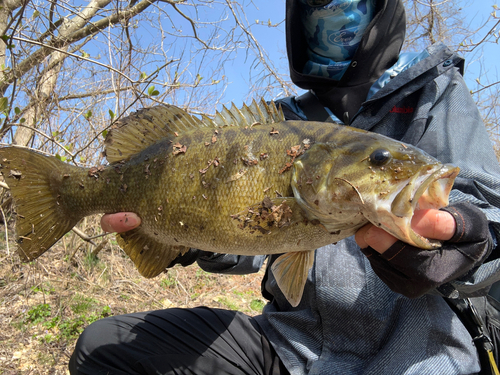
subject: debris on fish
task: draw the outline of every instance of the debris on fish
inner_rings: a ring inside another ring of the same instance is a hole
[[[418,149],[381,135],[338,124],[285,120],[281,109],[263,100],[241,108],[222,109],[213,120],[203,115],[201,119],[173,106],[165,105],[141,110],[118,122],[108,133],[105,143],[105,155],[110,164],[89,169],[74,166],[31,150],[12,146],[0,148],[1,171],[11,190],[17,211],[16,240],[22,261],[28,261],[38,257],[50,248],[82,218],[95,213],[136,212],[141,218],[141,227],[117,235],[118,242],[144,277],[153,277],[164,271],[174,258],[192,248],[215,252],[244,255],[283,254],[273,265],[272,270],[282,291],[293,306],[299,305],[308,273],[314,261],[314,250],[352,235],[364,224],[371,222],[404,241],[420,248],[429,249],[440,246],[439,242],[421,237],[411,229],[411,219],[416,208],[439,208],[448,205],[448,196],[459,168],[445,165]]]

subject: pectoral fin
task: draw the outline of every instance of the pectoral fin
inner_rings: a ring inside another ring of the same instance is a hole
[[[315,251],[303,251],[283,254],[274,262],[271,268],[278,285],[290,304],[295,307],[300,303],[309,271],[313,264]]]
[[[140,227],[139,228],[116,235],[118,244],[133,261],[141,275],[148,278],[152,278],[164,271],[167,267],[177,256],[185,254],[190,248],[184,246],[166,245],[159,242],[144,233]]]

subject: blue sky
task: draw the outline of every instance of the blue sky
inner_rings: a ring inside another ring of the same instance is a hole
[[[498,81],[500,78],[500,71],[498,62],[500,58],[500,45],[489,43],[485,45],[483,50],[477,53],[469,53],[464,55],[466,59],[466,67],[465,78],[471,90],[475,85],[475,80],[483,71],[491,80]],[[471,25],[476,27],[486,21],[488,17],[493,10],[493,5],[500,5],[499,0],[473,0],[471,1],[464,1],[464,14]],[[483,63],[486,65],[481,65],[479,59],[483,54],[485,58]],[[486,30],[482,30],[477,34],[484,36]],[[500,32],[499,28],[496,28],[496,35]],[[500,16],[500,11],[497,11],[497,16]]]
[[[258,20],[259,24],[252,25],[252,30],[258,41],[265,49],[282,74],[288,75],[288,67],[285,55],[285,41],[284,26],[285,0],[271,0],[266,2],[264,6],[256,7],[264,2],[256,1],[257,6],[251,5],[245,7],[247,18],[250,23]],[[496,44],[490,44],[480,53],[466,54],[466,72],[465,77],[470,89],[474,89],[477,84],[475,80],[481,72],[486,71],[489,78],[498,80],[499,74],[497,61],[500,57],[500,47]],[[226,66],[226,75],[230,83],[225,93],[223,102],[233,101],[238,104],[247,99],[249,80],[249,70],[253,57],[247,57],[241,51],[234,63]],[[499,0],[473,0],[471,1],[462,1],[463,7],[463,13],[466,17],[466,21],[471,23],[474,28],[484,22],[492,11],[494,3],[500,5]],[[483,52],[486,57],[486,65],[480,65],[479,59]],[[267,27],[269,21],[272,25],[280,24],[276,27]],[[486,31],[482,30],[477,35],[483,36]]]

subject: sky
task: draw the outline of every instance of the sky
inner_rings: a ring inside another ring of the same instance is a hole
[[[249,6],[245,8],[249,22],[258,20],[259,24],[252,26],[252,30],[258,41],[262,45],[281,72],[288,77],[288,65],[285,55],[285,39],[284,26],[285,0],[270,0],[265,2],[259,1],[254,2],[257,6]],[[245,58],[245,54],[240,53],[234,63],[226,67],[226,75],[230,83],[227,88],[222,102],[232,102],[239,103],[245,100],[248,92],[248,68],[253,58]],[[485,66],[480,64],[479,59],[482,55],[477,52],[465,55],[466,59],[466,71],[465,78],[470,90],[477,86],[476,78],[485,70],[488,76],[493,79],[500,76],[498,64],[500,57],[500,45],[491,43],[483,52],[487,57]],[[485,21],[493,10],[492,6],[496,4],[500,6],[500,0],[477,0],[467,1],[462,1],[463,13],[466,17],[466,21],[471,23],[472,27],[476,27]],[[269,22],[273,25],[280,24],[274,27],[263,26]],[[485,31],[479,31],[478,35],[484,35]],[[496,13],[500,16],[500,10]]]
[[[475,53],[465,54],[466,64],[465,79],[471,89],[475,86],[476,79],[483,71],[491,80],[500,81],[500,67],[499,63],[500,57],[500,44],[487,43],[481,53]],[[500,6],[500,0],[474,0],[470,1],[463,1],[465,7],[464,12],[468,21],[474,26],[482,24],[488,17],[493,10],[494,5]],[[485,66],[481,66],[479,59],[483,53],[485,57]],[[479,34],[484,37],[485,32],[483,29]],[[500,20],[500,8],[496,13]],[[497,26],[496,34],[500,33],[500,28]]]

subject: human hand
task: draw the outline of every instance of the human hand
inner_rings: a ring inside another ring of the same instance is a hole
[[[456,203],[441,210],[424,210],[416,211],[411,224],[414,231],[423,236],[443,241],[440,248],[428,250],[417,248],[396,239],[379,228],[369,225],[363,227],[356,233],[355,238],[363,253],[368,259],[373,270],[382,281],[394,291],[411,298],[416,298],[441,285],[461,277],[474,268],[482,264],[492,251],[494,243],[490,233],[488,220],[484,213],[478,208],[469,203]]]
[[[450,240],[456,232],[456,223],[454,218],[449,212],[432,209],[416,210],[411,222],[411,226],[415,232],[424,237],[443,241]],[[369,247],[382,254],[399,240],[382,229],[370,223],[359,229],[355,235],[356,242],[361,249]]]
[[[115,232],[119,233],[128,231],[133,229],[139,226],[141,222],[140,218],[137,214],[130,212],[120,212],[113,214],[105,214],[101,219],[101,225],[102,229],[106,232]]]
[[[113,214],[106,214],[101,217],[101,227],[106,232],[115,232],[119,233],[128,231],[138,227],[141,223],[141,219],[137,214],[130,212],[121,212]],[[200,254],[200,250],[194,249],[190,249],[186,253],[175,258],[166,268],[170,268],[177,264],[179,264],[185,267],[195,262]]]

